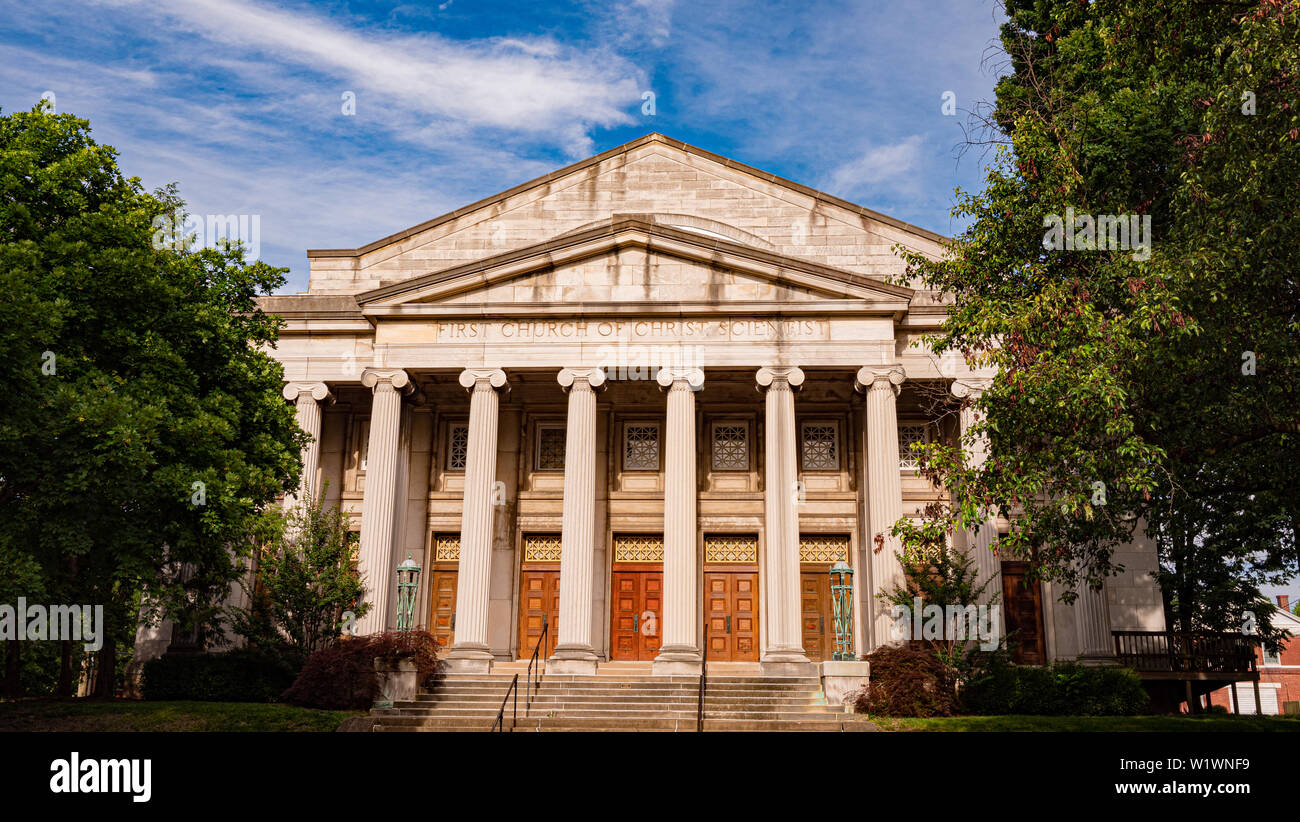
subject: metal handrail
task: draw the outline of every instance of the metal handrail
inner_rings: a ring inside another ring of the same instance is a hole
[[[542,660],[539,655],[548,635],[549,629],[548,618],[544,614],[542,631],[532,653],[527,671],[526,714],[528,717],[531,706],[531,698],[535,691],[539,691],[542,677]],[[533,673],[535,663],[537,667],[537,673],[535,683]]]
[[[708,633],[708,624],[702,611],[702,620],[704,627],[704,640],[701,658],[701,671],[699,685],[697,707],[697,734],[703,731],[705,697],[707,680],[707,658],[709,642]]]
[[[517,722],[517,695],[518,673],[513,676],[511,684],[507,691],[490,732],[492,731],[501,732],[503,728],[504,713],[507,701],[509,701],[512,693],[514,694],[514,699],[512,711],[512,725],[511,729],[512,733]]]
[[[531,705],[531,698],[535,691],[539,691],[542,677],[542,663],[539,655],[549,632],[548,620],[544,615],[542,631],[532,653],[526,675],[526,698],[525,717],[529,716]],[[517,719],[518,673],[513,676],[510,686],[507,690],[493,725],[491,731],[501,732],[504,728],[504,712],[507,703],[514,695],[511,733],[517,725]],[[537,674],[534,681],[534,665],[536,665]]]

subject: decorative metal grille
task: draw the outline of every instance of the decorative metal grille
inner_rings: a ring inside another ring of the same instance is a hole
[[[629,424],[624,427],[624,470],[633,471],[659,471],[660,429],[658,424]]]
[[[354,450],[357,455],[357,467],[358,471],[364,473],[367,469],[368,445],[370,421],[368,418],[358,422],[355,428],[356,441],[354,444]]]
[[[912,443],[929,441],[928,430],[926,424],[905,424],[899,426],[898,438],[899,442],[899,463],[901,469],[914,470],[919,468],[918,458],[910,449]]]
[[[434,537],[435,561],[458,561],[460,557],[460,534],[436,534]]]
[[[664,558],[664,543],[662,535],[615,535],[614,540],[614,562],[662,562]]]
[[[705,562],[716,563],[756,563],[758,554],[758,541],[756,536],[748,535],[705,536]]]
[[[800,562],[815,563],[834,563],[840,561],[848,562],[849,554],[849,537],[845,535],[826,535],[817,534],[801,536],[799,549],[800,557]]]
[[[447,465],[448,470],[461,471],[466,470],[468,443],[468,426],[462,424],[450,425]]]
[[[720,471],[748,471],[749,466],[748,427],[744,422],[739,424],[715,424],[712,430],[712,469]]]
[[[524,535],[524,562],[560,562],[562,541],[560,535]]]
[[[537,430],[537,446],[536,469],[541,470],[564,470],[566,429],[561,426],[539,426]]]
[[[840,468],[838,424],[833,423],[804,423],[801,428],[801,446],[803,471],[836,471]]]

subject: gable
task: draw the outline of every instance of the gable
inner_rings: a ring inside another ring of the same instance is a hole
[[[357,295],[357,302],[371,313],[396,305],[409,310],[436,305],[448,309],[513,305],[547,306],[643,305],[658,310],[689,305],[720,307],[759,303],[774,308],[793,305],[847,308],[874,313],[893,313],[905,310],[913,293],[906,289],[695,231],[659,225],[627,217],[536,245],[439,272],[402,281]]]
[[[938,256],[944,238],[799,185],[658,135],[650,135],[611,151],[359,249],[310,250],[311,278],[309,293],[362,293],[540,243],[625,214],[654,215],[656,222],[726,238],[775,253],[880,279],[900,273],[906,268],[891,248],[896,244]]]

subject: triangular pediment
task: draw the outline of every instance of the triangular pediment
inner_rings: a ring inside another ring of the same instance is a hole
[[[619,216],[543,242],[356,294],[357,301],[366,313],[417,312],[423,307],[482,309],[497,305],[576,306],[641,306],[660,309],[686,305],[727,307],[766,304],[772,307],[832,305],[875,313],[905,312],[913,290],[737,241],[706,228],[661,224],[648,215]]]

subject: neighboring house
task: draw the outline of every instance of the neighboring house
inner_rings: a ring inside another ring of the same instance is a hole
[[[1291,637],[1284,641],[1278,654],[1272,654],[1256,648],[1256,660],[1259,673],[1260,705],[1262,714],[1273,715],[1287,712],[1287,702],[1295,702],[1294,712],[1300,713],[1300,638],[1300,617],[1291,612],[1288,595],[1277,595],[1278,610],[1272,616],[1273,626],[1285,628]],[[1253,690],[1249,682],[1236,687],[1236,699],[1240,701],[1234,706],[1233,688],[1229,687],[1215,691],[1210,695],[1211,704],[1222,706],[1232,711],[1236,708],[1242,713],[1255,713],[1255,700]]]
[[[886,281],[906,271],[896,246],[939,257],[943,236],[658,134],[652,134],[362,247],[308,251],[311,278],[306,293],[263,298],[262,307],[287,321],[274,355],[285,368],[285,395],[314,441],[304,450],[304,481],[353,516],[372,610],[357,627],[365,634],[395,625],[395,566],[410,554],[423,568],[416,621],[440,635],[452,670],[477,671],[531,654],[547,623],[548,672],[584,673],[610,661],[643,662],[657,674],[698,672],[704,646],[711,661],[751,662],[766,673],[807,673],[834,651],[834,615],[828,569],[838,561],[853,567],[852,649],[860,656],[889,641],[893,620],[878,595],[903,579],[889,528],[900,516],[916,516],[938,493],[919,475],[910,443],[958,435],[971,418],[956,403],[988,386],[990,374],[970,372],[960,357],[938,357],[915,342],[938,329],[948,311],[944,295]],[[1128,570],[1067,606],[1051,583],[1025,585],[1025,568],[988,551],[999,525],[991,520],[977,534],[958,537],[994,590],[1002,590],[1005,628],[1015,631],[1021,662],[1116,658],[1114,631],[1161,632],[1165,626],[1153,545],[1145,541],[1126,546],[1114,557]],[[934,398],[947,396],[948,408],[932,414]]]

